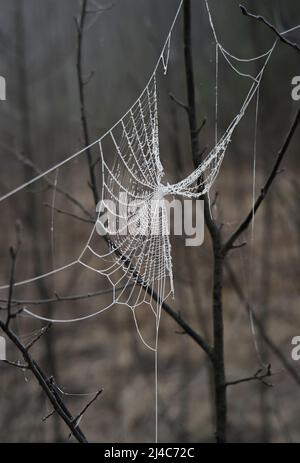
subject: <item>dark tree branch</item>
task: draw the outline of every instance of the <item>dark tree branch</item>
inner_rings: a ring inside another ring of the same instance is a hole
[[[180,107],[187,111],[188,115],[190,111],[190,107],[186,104],[182,102],[176,97],[171,93],[169,93],[170,99]]]
[[[76,426],[78,425],[80,420],[84,415],[86,412],[91,406],[98,398],[103,391],[103,389],[100,389],[90,401],[90,402],[87,403],[83,409],[74,419],[74,423]]]
[[[14,280],[15,272],[17,256],[20,249],[21,243],[21,224],[17,222],[16,227],[17,241],[16,248],[11,247],[10,249],[11,263],[11,267],[10,278],[9,287],[8,298],[6,308],[7,315],[6,322],[6,326],[8,327],[10,322],[12,318],[11,307],[12,295],[13,297]]]
[[[43,336],[47,334],[49,330],[52,326],[52,323],[48,323],[46,327],[42,328],[41,332],[26,346],[27,351],[29,351]]]
[[[254,381],[258,381],[268,387],[272,387],[272,385],[266,381],[266,379],[272,377],[271,366],[270,364],[265,372],[263,369],[260,369],[252,376],[247,377],[231,381],[227,381],[225,384],[226,387],[237,385],[241,385],[240,384]]]
[[[15,368],[22,369],[20,370],[25,370],[29,369],[28,365],[26,364],[22,364],[18,362],[14,362],[7,360],[3,360],[2,362]]]
[[[80,428],[74,424],[74,419],[63,402],[58,400],[41,368],[31,356],[29,350],[41,337],[45,333],[45,329],[28,347],[24,345],[10,327],[10,322],[16,315],[11,313],[12,294],[13,292],[16,262],[17,255],[21,244],[20,227],[17,227],[17,242],[16,249],[12,248],[10,250],[12,263],[11,268],[9,295],[6,308],[7,312],[6,322],[0,321],[0,328],[7,337],[21,353],[25,361],[25,365],[21,365],[18,363],[7,361],[3,362],[17,368],[24,368],[31,371],[50,401],[54,409],[63,420],[70,430],[72,434],[79,442],[83,443],[87,442],[86,438]]]
[[[68,211],[63,210],[52,205],[45,203],[44,202],[44,206],[54,211],[59,214],[68,216],[82,222],[92,224],[90,223],[94,224],[95,221],[93,219],[85,218],[87,217],[82,217],[78,215]]]
[[[263,17],[259,15],[255,15],[251,13],[249,13],[245,6],[241,5],[240,6],[241,10],[244,15],[248,17],[252,18],[261,22],[274,32],[279,39],[284,43],[292,47],[298,51],[299,53],[300,51],[300,46],[296,43],[294,43],[284,37],[284,35],[279,32],[275,27],[274,25],[269,22]]]
[[[229,276],[232,285],[240,301],[247,313],[247,314],[251,313],[257,329],[261,338],[266,344],[273,353],[279,360],[285,369],[290,375],[294,380],[299,387],[300,385],[300,376],[297,371],[291,364],[277,345],[268,335],[263,325],[260,320],[255,313],[253,309],[249,303],[237,278],[235,274],[228,261],[225,261],[225,267]]]
[[[114,291],[111,289],[106,289],[90,293],[66,296],[61,296],[56,293],[54,298],[35,300],[26,300],[12,299],[11,303],[18,306],[35,305],[45,305],[62,302],[74,301],[90,299],[95,297],[104,295],[112,293]],[[123,290],[125,286],[123,286],[115,289],[116,292]],[[8,302],[5,300],[0,298],[0,302]],[[128,289],[133,285],[127,285]]]
[[[26,369],[30,370],[40,385],[42,389],[48,398],[52,405],[55,410],[65,423],[68,427],[73,436],[79,441],[77,442],[85,443],[87,442],[86,438],[83,433],[79,427],[74,425],[73,419],[71,413],[67,409],[65,405],[61,403],[59,403],[47,381],[46,377],[36,362],[31,356],[27,348],[23,345],[19,339],[10,328],[7,324],[0,320],[0,327],[2,330],[15,346],[21,353],[26,363]],[[15,365],[11,362],[5,362],[12,366],[19,368],[18,364]]]
[[[77,25],[78,42],[77,51],[77,61],[76,65],[77,69],[77,74],[79,91],[81,119],[85,146],[87,147],[90,145],[90,141],[88,125],[86,114],[85,95],[85,84],[83,76],[83,45],[84,31],[87,13],[88,0],[83,0],[82,5],[80,16],[76,23]],[[95,172],[95,166],[92,155],[91,151],[92,150],[88,149],[86,150],[87,154],[88,164],[91,182],[91,187],[93,194],[95,204],[98,204],[99,198],[97,187],[96,177]]]
[[[90,220],[94,220],[94,218],[91,214],[83,205],[80,201],[79,201],[72,195],[70,193],[54,183],[49,177],[45,176],[42,180],[51,188],[53,188],[67,199],[82,211]],[[42,172],[42,170],[34,163],[28,158],[25,156],[20,154],[14,153],[17,158],[18,159],[25,165],[26,165],[30,166],[39,176]]]
[[[205,126],[207,122],[207,118],[204,118],[201,124],[197,130],[196,129],[196,134],[199,135]]]
[[[46,422],[49,418],[53,416],[56,412],[57,411],[53,410],[51,412],[44,417],[43,416],[42,422]]]
[[[184,333],[189,335],[203,350],[207,354],[212,361],[213,359],[213,349],[205,339],[199,334],[181,317],[180,313],[175,312],[166,302],[162,302],[162,307],[167,314],[182,328]],[[154,298],[159,298],[155,293]],[[151,287],[148,292],[152,293]]]
[[[236,276],[227,261],[226,267],[233,286],[237,294],[247,313],[252,313],[253,318],[256,327],[262,339],[279,360],[291,376],[294,379],[298,386],[300,386],[300,376],[295,368],[294,369],[290,363],[286,358],[279,348],[276,343],[273,342],[267,334],[263,325],[248,302],[246,297],[240,285],[239,284]]]
[[[87,15],[90,14],[94,15],[101,14],[111,9],[115,6],[113,2],[112,4],[104,7],[100,7],[96,9],[88,9],[86,12]]]
[[[240,249],[246,246],[247,244],[247,242],[243,242],[239,244],[235,244],[231,246],[233,247],[230,249]]]
[[[287,152],[291,142],[293,138],[297,128],[300,122],[300,110],[299,110],[291,127],[287,135],[283,145],[281,149],[278,154],[273,167],[270,174],[255,203],[254,208],[252,208],[246,217],[242,222],[237,229],[228,240],[224,245],[222,251],[224,256],[232,249],[235,243],[243,232],[248,228],[252,221],[259,208],[263,202],[275,179],[277,175],[278,171],[283,159]]]

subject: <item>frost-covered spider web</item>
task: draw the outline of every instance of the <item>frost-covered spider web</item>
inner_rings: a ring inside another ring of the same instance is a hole
[[[228,147],[235,131],[258,91],[266,67],[277,44],[277,39],[267,52],[251,59],[239,58],[225,49],[219,42],[207,0],[204,0],[216,48],[216,115],[215,142],[213,148],[194,171],[187,177],[175,184],[168,184],[161,160],[159,137],[159,114],[157,76],[159,72],[167,73],[169,64],[172,33],[182,7],[183,1],[181,1],[160,56],[148,83],[136,101],[114,126],[93,143],[0,198],[1,202],[37,182],[84,153],[93,146],[99,150],[102,169],[102,196],[101,204],[115,220],[113,225],[104,223],[102,219],[103,210],[99,211],[87,242],[82,244],[81,252],[72,262],[48,272],[14,284],[15,287],[20,287],[62,272],[74,266],[79,266],[109,279],[113,292],[111,303],[88,315],[66,319],[50,319],[25,308],[26,315],[39,319],[59,323],[68,323],[88,320],[118,304],[127,306],[131,309],[140,338],[147,347],[155,352],[157,384],[157,375],[158,332],[163,302],[174,292],[173,268],[168,219],[164,198],[169,195],[177,195],[189,198],[199,198],[209,192],[218,174]],[[218,93],[219,63],[220,53],[233,71],[241,77],[249,79],[251,83],[241,108],[220,137],[218,133]],[[149,307],[154,320],[156,331],[155,343],[151,344],[143,337],[135,314],[146,305]],[[257,76],[242,72],[238,67],[241,62],[249,64],[254,61],[262,62]],[[108,247],[104,253],[100,245],[103,232]],[[1,291],[9,288],[8,283],[0,287]],[[156,419],[157,417],[157,389],[156,391]]]

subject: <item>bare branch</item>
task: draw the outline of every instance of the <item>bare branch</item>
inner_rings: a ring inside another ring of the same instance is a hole
[[[83,83],[84,86],[87,86],[90,82],[94,76],[95,75],[95,71],[93,71],[95,70],[91,71],[86,79]]]
[[[84,207],[80,201],[79,201],[73,196],[68,192],[58,185],[55,184],[49,177],[45,176],[43,180],[49,187],[54,188],[61,194],[76,206],[88,217],[92,220],[94,219],[94,218],[88,210]],[[42,170],[34,163],[25,156],[18,153],[15,153],[12,151],[17,158],[18,159],[24,164],[30,166],[38,175],[42,173]]]
[[[219,196],[219,192],[217,191],[216,190],[213,201],[211,203],[211,209],[212,209],[216,206]]]
[[[94,15],[101,14],[114,8],[115,4],[113,3],[109,5],[102,7],[104,6],[94,9],[88,9],[86,10],[86,14],[92,14]]]
[[[13,292],[14,283],[15,269],[17,256],[21,245],[21,226],[18,222],[16,225],[17,237],[17,241],[16,248],[11,247],[10,249],[11,261],[11,270],[10,274],[9,291],[6,309],[7,311],[6,326],[8,327],[12,317],[11,316],[11,303]]]
[[[29,345],[26,346],[27,351],[28,351],[47,333],[52,326],[52,323],[48,323],[46,327],[42,328],[40,333],[31,341]]]
[[[46,421],[56,413],[56,411],[54,410],[52,411],[44,417],[43,416],[42,422],[45,422]]]
[[[76,64],[79,94],[81,120],[84,139],[84,143],[86,147],[90,146],[90,141],[88,124],[86,115],[85,92],[85,84],[83,76],[83,46],[84,30],[86,21],[88,0],[83,0],[82,5],[80,16],[77,22],[77,60]],[[89,171],[91,182],[91,186],[95,204],[97,204],[99,200],[95,171],[95,167],[91,150],[88,147],[86,150]]]
[[[25,361],[27,365],[27,369],[29,369],[33,374],[50,401],[53,407],[69,428],[71,432],[78,441],[85,444],[88,441],[79,427],[74,425],[73,418],[71,414],[67,409],[65,405],[60,401],[58,399],[51,388],[49,383],[45,375],[41,369],[38,365],[33,359],[25,346],[21,342],[8,325],[0,320],[0,327],[2,330],[22,354]]]
[[[162,302],[162,307],[166,313],[174,319],[177,323],[184,331],[184,333],[188,334],[204,351],[209,357],[212,361],[213,359],[213,350],[212,348],[206,340],[198,333],[184,320],[180,314],[180,313],[175,312],[166,302]],[[150,289],[152,292],[151,288]]]
[[[199,136],[199,135],[205,126],[207,122],[207,118],[204,118],[203,122],[202,123],[196,131],[196,135]]]
[[[232,248],[230,249],[240,249],[246,246],[247,244],[247,242],[242,242],[244,243],[236,244],[232,245]]]
[[[12,318],[11,311],[12,299],[12,295],[14,284],[15,265],[17,256],[21,243],[21,231],[20,226],[17,226],[17,242],[16,249],[10,248],[12,261],[12,265],[10,281],[9,294],[6,307],[7,313],[6,323],[0,320],[0,328],[19,351],[22,355],[25,361],[25,365],[9,361],[5,361],[6,364],[19,368],[30,370],[38,382],[50,401],[54,409],[66,424],[78,442],[85,443],[88,441],[79,427],[80,426],[74,424],[74,418],[56,392],[52,387],[46,376],[38,364],[30,355],[29,350],[41,337],[46,331],[42,330],[41,334],[27,347],[23,344],[17,335],[10,329],[10,322]]]
[[[24,306],[29,305],[40,305],[56,303],[62,302],[82,300],[93,298],[95,297],[112,293],[114,291],[111,289],[104,289],[106,290],[101,290],[91,293],[74,295],[66,296],[61,296],[56,293],[54,298],[35,300],[24,300],[12,299],[11,303],[14,305],[20,305]],[[116,292],[123,290],[126,286],[122,286],[115,289]],[[128,288],[132,287],[133,283],[127,286]],[[0,298],[0,302],[8,302],[5,300],[1,300]]]
[[[271,384],[264,380],[272,376],[271,367],[269,364],[265,372],[263,369],[259,369],[253,376],[246,377],[241,379],[238,379],[233,381],[229,381],[225,383],[225,387],[226,387],[237,385],[241,385],[240,384],[254,381],[258,381],[268,387],[272,387],[272,384]]]
[[[87,223],[94,223],[94,220],[83,217],[81,217],[75,214],[68,211],[65,211],[61,209],[54,207],[54,206],[47,203],[44,203],[44,206],[53,210],[59,214],[65,215],[73,218],[80,221]]]
[[[239,226],[237,229],[224,245],[223,248],[223,254],[224,256],[233,248],[234,244],[243,232],[248,228],[252,221],[259,208],[266,197],[277,175],[280,166],[284,157],[287,152],[291,142],[293,138],[297,128],[300,122],[300,110],[299,110],[291,127],[287,135],[283,145],[277,156],[276,160],[269,176],[256,201],[254,207],[250,211],[247,216]]]
[[[27,364],[22,364],[18,362],[14,362],[7,360],[3,360],[2,362],[13,367],[18,368],[24,370],[30,369],[29,368]]]
[[[87,404],[83,409],[77,416],[78,417],[74,418],[74,424],[77,426],[80,420],[86,412],[91,406],[98,398],[103,391],[103,389],[100,389],[91,400],[91,401],[87,403]]]
[[[190,110],[190,107],[186,104],[182,102],[176,97],[171,93],[169,93],[169,95],[170,99],[180,107],[187,111],[189,114]]]
[[[244,307],[247,313],[251,313],[257,329],[262,339],[266,344],[269,348],[279,360],[285,369],[295,381],[298,386],[300,386],[300,376],[297,370],[291,364],[280,349],[277,344],[270,338],[266,332],[264,327],[260,320],[257,316],[248,302],[246,297],[241,286],[240,285],[236,276],[228,261],[225,261],[225,267],[230,278],[233,287],[240,301]]]
[[[300,51],[300,46],[296,43],[294,43],[284,37],[284,35],[277,30],[274,25],[267,21],[264,17],[259,15],[255,15],[251,13],[249,13],[245,6],[241,5],[240,6],[241,10],[244,15],[259,21],[266,25],[269,29],[271,29],[282,42],[292,47],[298,51],[299,53]]]
[[[163,300],[162,304],[162,308],[172,319],[178,323],[178,324],[209,356],[213,360],[213,354],[211,346],[202,338],[202,336],[195,332],[191,326],[175,311],[165,302]],[[117,247],[115,247],[114,251],[118,256],[122,258],[125,266],[129,268],[133,279],[141,286],[145,289],[145,290],[155,301],[160,302],[160,297],[152,287],[147,285],[144,281],[143,278],[131,263],[129,258],[128,258],[121,253]],[[106,241],[109,241],[109,237],[105,236]],[[113,243],[110,244],[113,246]]]

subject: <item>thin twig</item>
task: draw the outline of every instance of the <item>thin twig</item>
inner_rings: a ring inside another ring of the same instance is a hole
[[[56,191],[61,194],[67,199],[71,202],[77,207],[88,217],[92,220],[94,220],[94,218],[90,212],[86,209],[80,201],[79,201],[72,195],[54,182],[49,177],[45,176],[43,180],[46,184],[52,188],[55,188]],[[25,156],[17,153],[15,153],[15,155],[22,163],[31,167],[38,175],[42,173],[42,170],[34,163]]]
[[[225,266],[233,287],[239,299],[247,313],[247,314],[251,313],[254,322],[258,332],[260,336],[269,348],[279,360],[285,369],[290,375],[294,380],[299,387],[300,385],[300,376],[296,368],[294,368],[279,347],[269,336],[260,320],[255,313],[253,309],[249,303],[239,282],[235,274],[228,261],[225,261]]]
[[[90,407],[98,398],[103,391],[103,389],[100,389],[91,400],[92,401],[88,402],[81,412],[74,418],[74,423],[77,427],[77,425],[79,421]]]
[[[104,7],[100,7],[96,9],[88,9],[86,10],[86,14],[92,14],[94,15],[101,14],[111,9],[115,6],[113,2],[112,4]]]
[[[176,97],[171,93],[169,93],[169,95],[170,99],[180,107],[185,110],[189,113],[190,111],[190,107],[186,104],[182,102]]]
[[[280,40],[284,43],[292,47],[298,51],[299,53],[300,51],[300,46],[296,43],[292,42],[286,38],[285,39],[284,35],[279,32],[274,25],[267,21],[263,16],[259,15],[255,15],[249,12],[248,11],[245,6],[241,5],[240,4],[240,8],[243,14],[248,17],[252,18],[261,22],[273,31]]]
[[[2,330],[16,347],[22,354],[25,361],[28,366],[28,368],[33,374],[50,401],[53,407],[66,424],[70,430],[72,434],[78,441],[85,444],[87,440],[80,428],[79,428],[74,425],[73,418],[71,414],[63,403],[58,401],[49,384],[45,375],[42,371],[40,367],[36,362],[31,356],[27,349],[21,342],[17,336],[5,323],[0,320],[0,327]]]
[[[80,107],[81,120],[84,139],[84,143],[87,148],[90,144],[90,141],[88,125],[86,114],[85,101],[85,84],[83,76],[83,48],[84,30],[86,21],[88,0],[83,0],[82,5],[80,16],[76,22],[77,26],[77,60],[76,64],[79,93]],[[91,182],[91,187],[95,203],[98,204],[99,198],[97,187],[96,177],[95,172],[95,167],[93,159],[91,150],[88,148],[86,151]]]
[[[112,293],[114,289],[107,289],[105,290],[100,290],[95,292],[84,294],[73,295],[67,296],[61,296],[56,292],[54,298],[35,300],[26,300],[12,299],[11,303],[14,305],[20,305],[24,306],[29,305],[46,305],[54,303],[83,300],[88,299]],[[124,286],[115,289],[116,292],[122,291],[126,287]],[[6,300],[0,299],[0,302],[7,302]],[[134,284],[132,284],[125,286],[129,288]]]
[[[12,295],[14,284],[14,279],[17,255],[21,245],[21,233],[20,224],[17,227],[17,242],[16,249],[11,248],[11,253],[12,265],[10,281],[9,295],[6,308],[7,310],[7,315],[6,322],[0,321],[0,329],[5,333],[7,337],[21,353],[25,361],[24,365],[20,366],[20,364],[9,361],[5,361],[6,364],[19,368],[30,370],[38,382],[50,401],[53,407],[66,424],[78,442],[84,443],[88,442],[80,428],[74,425],[74,420],[71,414],[63,402],[57,396],[51,386],[41,368],[31,356],[28,349],[41,338],[40,334],[30,345],[26,347],[15,333],[10,329],[10,322],[13,317],[11,313],[12,299]]]
[[[52,326],[52,323],[48,323],[46,327],[42,328],[40,333],[26,346],[26,348],[28,351],[45,335],[46,335],[49,330]]]
[[[199,135],[205,126],[207,122],[207,118],[204,118],[203,122],[202,123],[196,131],[196,135],[199,136]]]
[[[44,203],[44,206],[51,209],[59,214],[68,216],[80,221],[91,224],[92,223],[93,225],[94,221],[95,220],[87,218],[79,216],[75,214],[68,211],[63,210],[47,203]]]
[[[13,367],[18,368],[22,370],[26,370],[29,369],[28,365],[26,364],[22,364],[18,362],[14,362],[7,360],[3,360],[2,362]]]
[[[46,421],[56,413],[56,411],[54,410],[52,411],[44,417],[42,418],[42,422],[45,422]]]
[[[205,339],[198,333],[182,318],[181,314],[173,310],[166,302],[162,302],[162,307],[167,314],[176,321],[179,326],[183,329],[184,333],[188,334],[204,351],[208,355],[211,360],[213,360],[213,349]],[[151,288],[148,292],[150,293]]]
[[[272,384],[271,384],[264,380],[272,376],[271,367],[271,365],[269,365],[266,371],[259,369],[254,375],[247,377],[231,381],[227,381],[225,384],[225,388],[226,387],[237,385],[241,385],[240,384],[254,381],[258,381],[268,387],[272,387]]]
[[[10,274],[9,291],[6,309],[7,311],[6,326],[8,327],[12,317],[11,314],[11,304],[13,292],[14,282],[15,272],[16,262],[19,250],[20,250],[21,242],[21,228],[20,223],[17,223],[16,226],[17,237],[17,241],[16,248],[11,247],[10,249],[11,261],[11,270]]]

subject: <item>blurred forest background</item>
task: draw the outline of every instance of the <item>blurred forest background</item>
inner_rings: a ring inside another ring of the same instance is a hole
[[[83,146],[76,67],[77,34],[74,19],[80,12],[80,0],[0,0],[0,73],[7,81],[7,101],[0,103],[0,191],[1,195],[34,176],[36,172],[20,160],[20,155],[26,156],[43,171]],[[85,416],[81,424],[90,440],[100,442],[152,442],[154,434],[154,355],[145,349],[138,337],[130,311],[119,306],[87,322],[70,325],[55,325],[33,352],[49,375],[53,375],[63,391],[81,394],[104,388],[103,394]],[[300,137],[298,133],[284,162],[284,171],[276,180],[270,194],[256,218],[254,243],[249,233],[244,237],[248,245],[230,255],[230,264],[247,301],[253,306],[271,340],[296,370],[300,368],[291,358],[291,338],[300,334],[299,295],[299,257],[300,223],[299,214],[300,170],[298,146]],[[143,89],[156,62],[178,6],[178,0],[112,0],[113,6],[101,14],[89,16],[84,38],[84,69],[89,82],[86,86],[87,112],[91,141],[100,137],[128,108]],[[170,442],[209,442],[214,440],[211,366],[202,351],[163,313],[160,331],[159,364],[159,439]],[[23,243],[17,269],[17,281],[48,271],[76,259],[88,237],[91,225],[62,214],[52,214],[50,207],[54,194],[42,181],[1,204],[0,266],[1,284],[7,282],[9,273],[9,247],[14,241],[16,219],[23,223]],[[272,389],[254,381],[228,390],[229,440],[235,442],[300,442],[300,386],[258,335],[258,341],[264,362],[273,365]],[[280,42],[265,73],[260,93],[257,166],[257,193],[263,184],[298,107],[291,97],[293,76],[300,75],[299,54]],[[69,433],[56,416],[41,421],[52,410],[32,377],[7,365],[0,364],[0,442],[66,441]],[[159,103],[161,158],[170,181],[181,179],[193,169],[186,113],[167,96],[171,92],[184,102],[186,95],[181,16],[173,33],[169,73],[159,78]],[[219,196],[213,212],[223,226],[223,234],[229,236],[252,206],[253,146],[255,107],[254,101],[235,134],[214,187]],[[199,331],[211,339],[211,296],[212,256],[210,239],[206,236],[204,245],[196,249],[184,247],[184,238],[173,238],[175,300],[169,302]],[[193,46],[199,119],[208,118],[200,138],[201,145],[211,147],[214,141],[215,48],[203,0],[193,0]],[[248,314],[226,273],[224,292],[226,365],[228,378],[233,379],[253,374],[260,366],[254,346]],[[209,1],[221,44],[238,57],[252,57],[268,51],[276,37],[264,26],[243,16],[237,0]],[[16,290],[14,297],[30,299],[91,292],[108,287],[108,282],[77,267],[56,276]],[[220,96],[219,129],[221,134],[238,112],[249,88],[249,81],[238,76],[221,59],[219,87]],[[51,175],[50,179],[79,199],[92,214],[94,210],[85,158],[80,158]],[[300,23],[300,9],[298,0],[245,0],[250,11],[262,14],[282,31]],[[86,301],[26,307],[48,316],[62,318],[80,316],[107,304],[109,296]],[[43,324],[21,316],[14,328],[25,341]],[[82,408],[87,397],[64,397],[74,413]],[[56,208],[73,211],[64,196],[57,193]],[[146,310],[141,319],[146,333],[154,322]],[[19,355],[8,343],[8,359],[18,361]],[[110,0],[91,1],[91,7],[111,5]],[[246,72],[256,73],[255,62],[243,65]],[[300,43],[300,32],[295,32],[288,37]],[[0,298],[8,295],[2,290]]]

